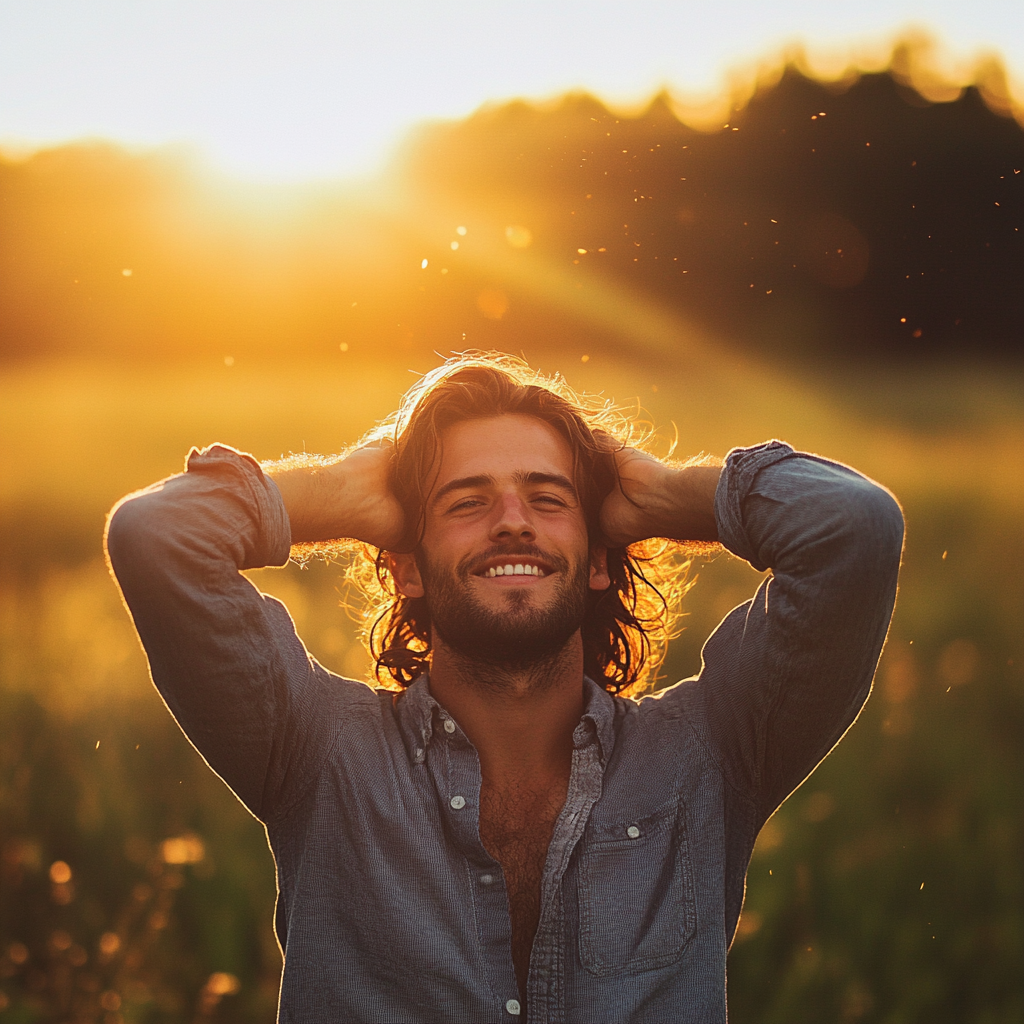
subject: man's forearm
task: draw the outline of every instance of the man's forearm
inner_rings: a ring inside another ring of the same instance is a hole
[[[263,471],[276,485],[282,497],[290,522],[292,543],[312,542],[337,538],[346,536],[343,511],[344,479],[338,468],[343,456],[326,457],[302,455],[262,465]]]
[[[384,548],[393,548],[401,541],[403,530],[402,510],[387,485],[391,452],[385,448],[360,448],[346,455],[328,456],[294,456],[279,462],[264,464],[262,468],[278,487],[288,514],[292,544],[346,538],[355,539]]]
[[[601,518],[602,529],[608,542],[614,545],[628,544],[651,537],[691,541],[718,541],[718,534],[714,506],[716,488],[721,472],[721,465],[671,466],[633,448],[617,453],[619,485],[606,499]]]
[[[721,465],[698,465],[679,468],[666,467],[667,471],[655,479],[654,485],[647,488],[640,498],[653,535],[670,539],[714,542],[719,539],[714,507],[716,489],[722,470]]]

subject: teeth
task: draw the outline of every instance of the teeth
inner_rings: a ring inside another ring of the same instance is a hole
[[[497,576],[510,575],[529,575],[538,577],[542,577],[546,574],[541,570],[539,566],[531,564],[520,563],[514,565],[510,564],[495,566],[489,568],[486,574],[488,578],[493,578]]]

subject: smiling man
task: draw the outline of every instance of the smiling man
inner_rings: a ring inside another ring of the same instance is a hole
[[[716,1022],[726,1020],[725,956],[741,910],[746,868],[759,828],[841,737],[866,699],[893,607],[902,540],[902,515],[891,495],[852,470],[775,442],[731,452],[723,465],[667,465],[629,446],[626,425],[607,405],[582,405],[564,386],[507,357],[476,356],[452,359],[413,388],[395,417],[345,456],[295,459],[265,466],[223,445],[190,454],[186,472],[122,501],[110,517],[109,559],[147,652],[154,681],[189,738],[267,830],[278,871],[277,931],[285,959],[278,1017],[287,1022]],[[293,545],[320,545],[342,537],[374,547],[379,591],[369,613],[369,644],[386,689],[334,676],[307,653],[283,605],[251,587],[238,570],[285,563]],[[722,545],[771,575],[752,599],[729,613],[705,645],[701,675],[638,699],[662,650],[672,614],[659,599],[680,589],[661,539]]]

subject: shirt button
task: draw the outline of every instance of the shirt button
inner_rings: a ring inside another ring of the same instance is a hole
[[[465,807],[466,802],[464,797],[460,795],[456,795],[450,799],[450,806],[456,810],[460,810]]]
[[[520,1015],[521,1009],[518,1000],[514,999],[510,999],[505,1003],[505,1008],[509,1014],[518,1016]]]
[[[456,729],[456,725],[452,719],[445,719],[443,725],[444,730],[449,734],[454,733]]]
[[[640,829],[636,826],[629,826],[627,830],[627,834],[629,838],[634,839],[638,838],[640,835]]]
[[[484,874],[480,876],[480,881],[483,885],[487,886],[491,885],[494,881],[494,876],[490,874]]]

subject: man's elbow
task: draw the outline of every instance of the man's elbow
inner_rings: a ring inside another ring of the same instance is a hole
[[[879,570],[898,571],[902,555],[904,536],[904,517],[900,504],[892,493],[877,483],[864,479],[855,498],[851,503],[850,524],[856,534],[862,554],[866,555],[869,550]]]
[[[161,532],[146,492],[136,492],[120,500],[111,510],[107,518],[104,534],[104,546],[108,564],[116,576],[120,576],[124,567],[131,562],[137,561],[141,553],[152,550]]]

